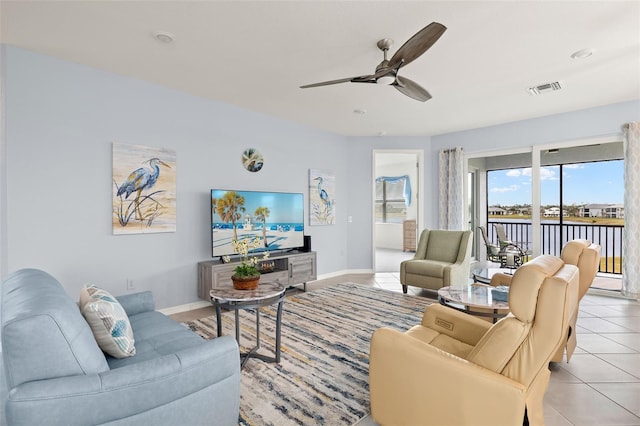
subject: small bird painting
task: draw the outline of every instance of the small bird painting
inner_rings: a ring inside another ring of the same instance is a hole
[[[143,219],[140,210],[140,197],[143,190],[151,189],[157,181],[160,174],[160,165],[170,168],[169,165],[158,158],[151,158],[144,163],[148,163],[148,167],[142,167],[132,171],[119,188],[117,192],[118,197],[124,195],[126,200],[133,192],[137,192],[134,203],[139,221]]]
[[[332,172],[310,169],[309,182],[310,220],[310,225],[330,225],[334,223],[335,217],[335,177]]]

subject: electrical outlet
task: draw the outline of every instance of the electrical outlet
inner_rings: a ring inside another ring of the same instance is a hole
[[[134,290],[135,288],[135,286],[133,280],[127,278],[126,281],[126,289],[129,290]]]

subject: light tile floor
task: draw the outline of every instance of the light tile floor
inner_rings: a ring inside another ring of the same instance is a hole
[[[640,302],[596,294],[588,294],[581,300],[577,328],[577,348],[570,362],[552,363],[550,384],[544,399],[545,422],[547,426],[592,425],[640,425]],[[307,284],[308,291],[342,282],[355,282],[393,291],[402,292],[398,271],[372,274],[348,274]],[[177,320],[183,321],[213,314],[212,307],[173,316]],[[409,287],[410,294],[436,298],[436,292]],[[374,422],[368,417],[359,422],[357,426],[375,426]]]

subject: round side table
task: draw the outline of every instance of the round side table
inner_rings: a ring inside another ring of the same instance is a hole
[[[216,310],[217,328],[217,335],[221,337],[222,331],[221,310],[224,308],[230,310],[234,310],[235,318],[235,329],[236,341],[240,344],[240,325],[239,310],[255,308],[256,316],[256,344],[252,349],[245,353],[241,354],[241,367],[244,367],[245,362],[250,358],[256,358],[268,362],[280,363],[282,309],[285,297],[286,288],[282,285],[277,283],[261,282],[257,288],[253,290],[238,290],[234,289],[230,281],[226,286],[212,289],[210,292],[210,298]],[[264,306],[272,305],[277,303],[275,358],[256,353],[260,346],[260,318],[259,307]]]

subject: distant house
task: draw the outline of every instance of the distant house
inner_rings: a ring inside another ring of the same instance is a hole
[[[614,204],[607,206],[603,211],[603,217],[610,218],[624,218],[624,205],[620,204]]]
[[[491,216],[498,216],[507,215],[507,210],[500,208],[502,207],[494,206],[489,206],[488,209],[488,214]]]
[[[582,217],[593,217],[616,218],[624,218],[624,205],[620,204],[588,204],[581,207],[578,214]]]
[[[546,209],[544,210],[543,215],[545,217],[559,217],[560,215],[560,208],[558,207],[552,207],[548,209]]]

